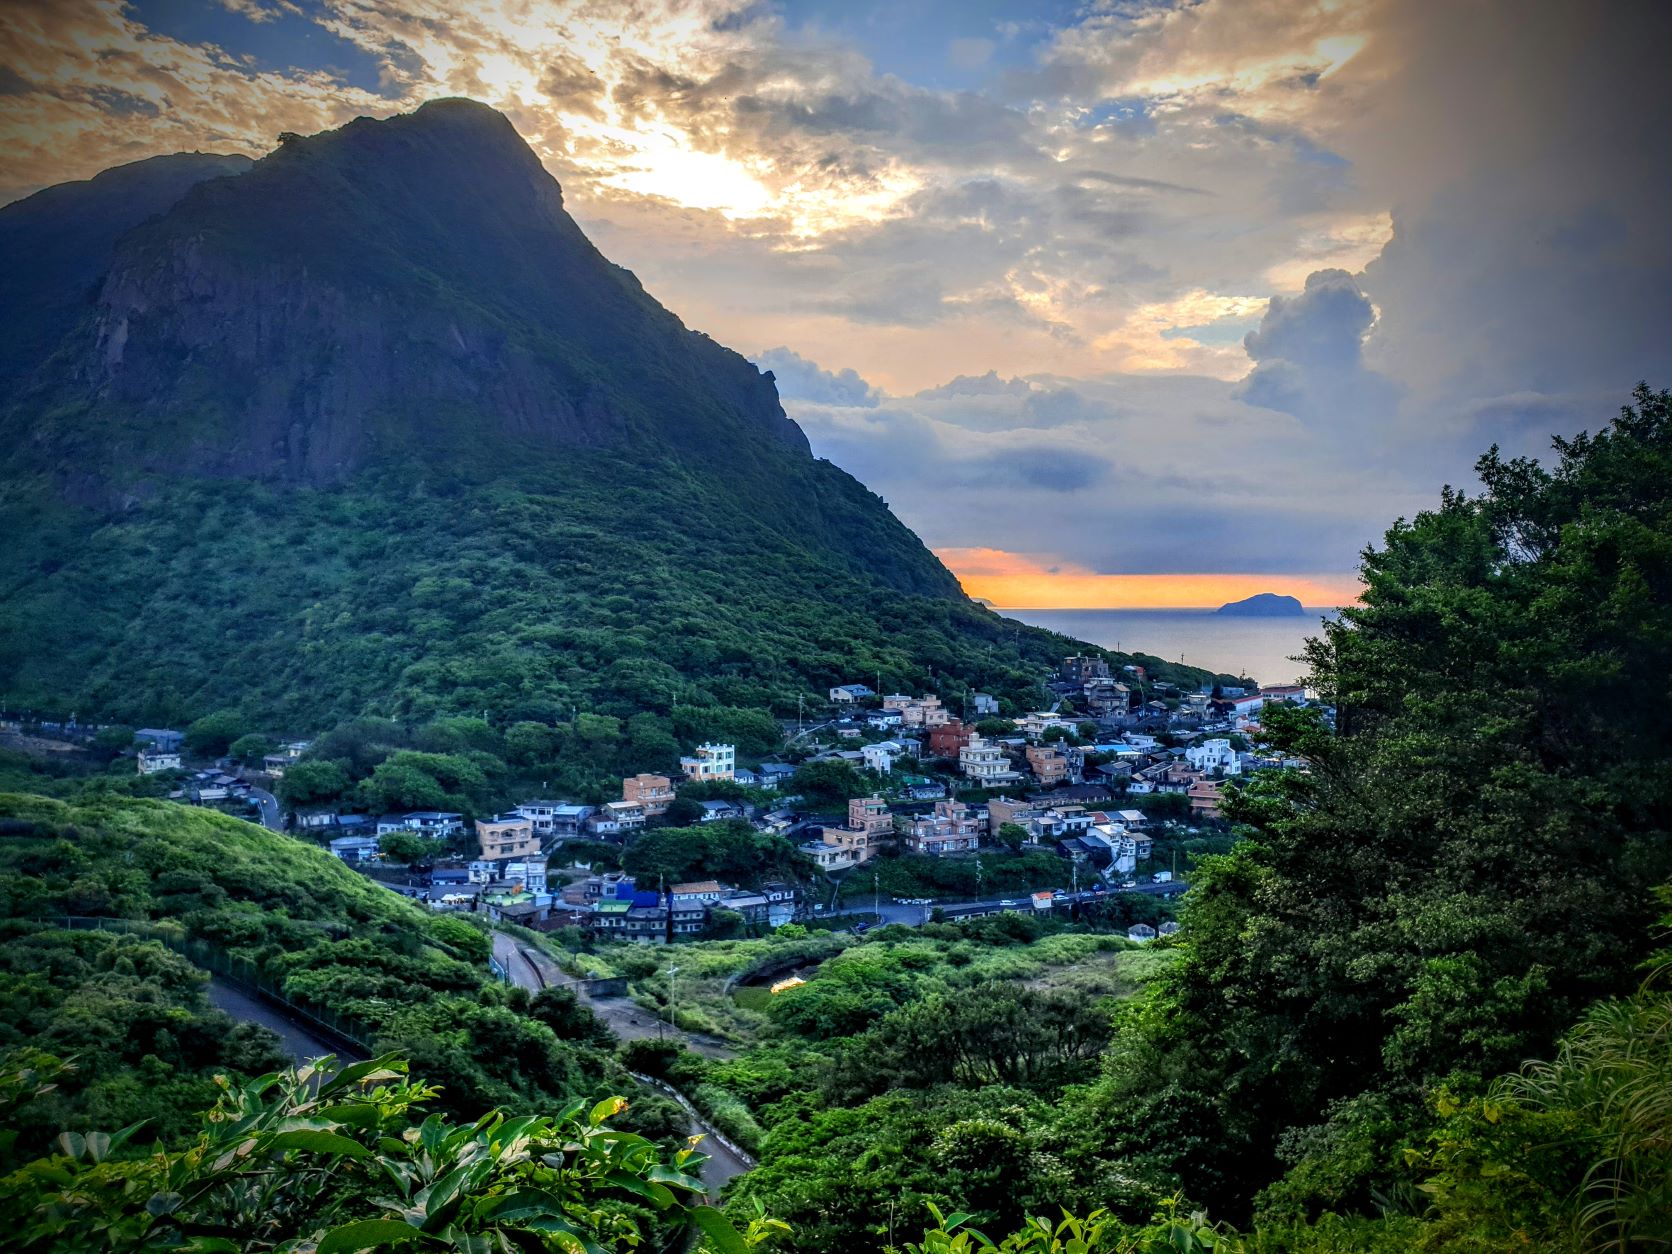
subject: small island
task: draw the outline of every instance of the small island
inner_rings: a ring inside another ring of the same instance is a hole
[[[1295,597],[1270,593],[1259,593],[1244,599],[1222,605],[1216,612],[1220,615],[1262,617],[1283,617],[1304,616],[1306,612],[1300,601]]]

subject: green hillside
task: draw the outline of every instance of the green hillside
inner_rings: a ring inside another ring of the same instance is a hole
[[[127,168],[0,209],[0,273],[9,273],[18,349],[0,365],[0,698],[151,723],[237,706],[262,723],[306,732],[361,713],[420,718],[453,711],[549,721],[579,706],[623,715],[705,703],[793,711],[797,695],[858,679],[960,696],[966,685],[1031,703],[1044,668],[1077,644],[1003,619],[969,601],[941,563],[860,483],[810,452],[778,403],[771,377],[680,322],[592,247],[563,208],[561,192],[504,117],[470,102],[449,101],[284,144],[245,172],[215,157]],[[1156,673],[1199,683],[1204,673],[1154,662]]]

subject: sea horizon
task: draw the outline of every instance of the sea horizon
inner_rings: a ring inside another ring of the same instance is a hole
[[[1045,628],[1101,647],[1128,653],[1140,653],[1225,674],[1247,676],[1267,685],[1301,681],[1307,671],[1304,663],[1295,660],[1307,638],[1319,634],[1322,624],[1340,611],[1336,606],[1305,606],[1303,614],[1274,617],[1219,614],[1217,607],[1127,608],[1041,608],[993,606],[995,612],[1028,625]]]

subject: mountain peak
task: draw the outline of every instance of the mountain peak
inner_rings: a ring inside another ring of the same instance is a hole
[[[592,245],[564,209],[558,185],[504,115],[475,101],[445,98],[389,119],[362,118],[310,137],[285,135],[277,149],[238,177],[203,181],[114,244],[93,306],[67,331],[27,389],[0,396],[34,456],[73,467],[79,495],[122,499],[131,480],[158,473],[335,483],[366,468],[417,458],[480,477],[565,448],[653,445],[700,459],[727,459],[759,441],[807,457],[806,437],[783,413],[773,383],[739,355],[686,327]],[[11,263],[0,230],[0,269]]]

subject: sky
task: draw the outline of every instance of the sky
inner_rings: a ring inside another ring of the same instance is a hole
[[[885,498],[976,595],[1009,607],[1207,605],[1265,590],[1328,606],[1355,596],[1357,554],[1395,519],[1429,506],[1490,445],[1537,455],[1550,437],[1606,423],[1637,381],[1672,384],[1672,118],[1661,61],[1672,42],[1672,4],[1519,0],[717,0],[544,3],[534,0],[9,0],[0,9],[0,201],[162,151],[268,152],[280,131],[308,132],[461,94],[504,110],[563,186],[567,206],[598,246],[686,321],[775,372],[785,406],[815,447]]]

